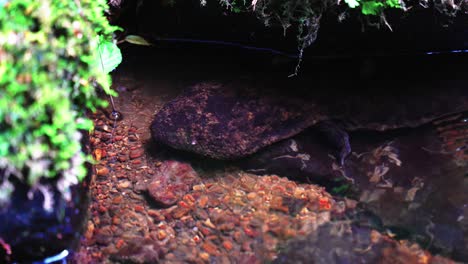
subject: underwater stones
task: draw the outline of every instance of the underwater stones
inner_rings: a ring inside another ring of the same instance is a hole
[[[148,184],[147,189],[151,197],[159,204],[165,207],[173,205],[178,201],[200,180],[197,174],[189,164],[173,161],[166,161],[159,167],[159,171],[155,173],[150,183]]]
[[[129,152],[129,158],[131,159],[135,159],[141,157],[144,153],[144,149],[140,149],[142,148],[138,149],[134,149]]]
[[[335,153],[334,145],[324,140],[321,134],[314,126],[291,138],[280,141],[249,156],[241,160],[238,164],[245,170],[251,173],[258,174],[274,174],[286,176],[292,179],[304,182],[309,181],[326,185],[334,180],[342,179],[341,174],[334,169],[339,161],[328,153]]]
[[[439,256],[434,256],[429,253],[416,244],[405,241],[397,241],[386,235],[371,229],[370,228],[338,221],[333,223],[328,223],[319,227],[316,232],[312,233],[305,237],[296,238],[289,241],[277,258],[273,263],[308,263],[312,259],[316,263],[435,263],[454,263],[453,261]]]
[[[248,260],[255,263],[272,261],[276,256],[278,245],[297,235],[306,235],[313,231],[319,226],[329,221],[332,213],[335,208],[335,201],[324,189],[316,185],[304,184],[298,184],[285,178],[272,175],[262,177],[245,173],[229,174],[193,186],[190,192],[181,199],[176,205],[162,210],[168,225],[175,226],[176,234],[173,241],[177,246],[165,256],[165,261],[173,261],[177,260],[187,262],[192,259],[202,258],[222,263],[243,263]],[[255,252],[262,253],[255,256]]]
[[[163,254],[163,251],[160,246],[156,243],[148,240],[138,239],[132,239],[128,244],[123,246],[117,253],[111,255],[110,259],[118,263],[159,263]]]

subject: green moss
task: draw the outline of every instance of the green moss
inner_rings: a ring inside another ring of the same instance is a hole
[[[82,0],[78,1],[62,0],[13,0],[0,2],[0,170],[4,182],[13,176],[32,185],[36,184],[41,177],[51,178],[59,176],[68,178],[69,183],[82,179],[86,173],[84,162],[88,159],[82,151],[80,142],[81,136],[80,130],[88,130],[92,128],[92,122],[85,117],[86,111],[93,111],[106,103],[97,97],[91,80],[95,80],[110,94],[110,77],[96,64],[99,39],[98,34],[110,39],[116,28],[109,25],[104,13],[107,6],[105,0]]]

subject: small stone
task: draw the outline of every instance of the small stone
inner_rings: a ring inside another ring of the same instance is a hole
[[[218,226],[218,230],[223,231],[229,231],[234,229],[235,227],[235,223],[233,222],[228,222],[224,223]]]
[[[167,233],[163,230],[159,230],[157,234],[158,241],[159,240],[163,240],[167,237]]]
[[[203,223],[204,225],[210,228],[215,229],[216,227],[211,221],[209,217],[208,219],[206,219]]]
[[[138,160],[132,160],[131,164],[132,163],[134,165],[138,165],[142,163],[141,160],[137,159]]]
[[[106,156],[106,151],[103,149],[98,148],[96,149],[95,149],[93,153],[94,153],[94,158],[95,156],[96,161],[100,161],[101,159],[102,158]]]
[[[201,240],[199,236],[197,235],[196,234],[193,238],[193,240],[195,243],[199,243]]]
[[[251,192],[247,194],[247,199],[251,200],[252,202],[257,196],[258,195],[254,192]]]
[[[119,239],[117,242],[115,247],[118,249],[120,249],[125,243],[123,239]]]
[[[256,237],[258,234],[258,232],[250,228],[246,227],[242,230],[244,230],[245,234],[251,237]]]
[[[120,189],[122,189],[129,188],[131,186],[131,182],[126,180],[126,181],[121,182],[116,186]]]
[[[139,205],[137,205],[134,207],[135,211],[139,212],[143,212],[145,210],[143,206]]]
[[[116,216],[115,215],[112,219],[112,224],[117,225],[119,225],[121,222],[120,218]]]
[[[213,255],[218,255],[217,246],[210,242],[205,242],[204,244],[203,242],[202,249],[205,250],[208,254]]]
[[[124,136],[118,135],[114,137],[114,141],[116,141],[116,142],[121,140],[124,138],[122,137]]]
[[[147,211],[148,215],[155,218],[159,218],[160,216],[160,214],[157,210],[151,209]]]
[[[231,251],[233,247],[233,246],[232,242],[231,242],[227,240],[224,240],[222,244],[224,248],[228,251]]]
[[[122,196],[119,196],[115,197],[112,201],[113,204],[120,204],[122,202],[123,198]]]
[[[200,227],[199,229],[202,233],[202,234],[206,236],[211,235],[211,233],[212,233],[210,229],[205,227]]]
[[[118,159],[120,162],[124,162],[128,160],[128,157],[125,155],[120,155],[119,154]]]
[[[173,218],[178,219],[186,215],[187,215],[190,210],[189,208],[179,207],[177,207],[172,213]]]
[[[100,166],[96,168],[96,174],[99,176],[105,176],[109,173],[109,169],[107,167],[103,166]]]
[[[100,125],[97,124],[95,127],[96,130],[99,131],[107,132],[111,132],[112,130],[109,126],[104,124]]]
[[[199,253],[200,260],[201,259],[204,261],[208,262],[210,258],[210,255],[209,254],[205,252],[200,252],[202,253]]]
[[[101,213],[105,213],[107,210],[107,208],[101,205],[100,207],[99,205],[98,211]]]
[[[206,189],[205,186],[206,185],[200,184],[196,185],[194,185],[193,188],[194,191],[204,191]]]
[[[129,154],[130,159],[135,159],[141,157],[144,153],[144,149],[138,148],[140,149],[131,150]]]
[[[204,195],[200,197],[198,201],[198,205],[202,208],[206,208],[204,207],[206,206],[209,199],[208,196]]]

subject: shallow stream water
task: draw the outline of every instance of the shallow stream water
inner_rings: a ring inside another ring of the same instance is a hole
[[[290,89],[294,86],[301,86],[305,89],[321,89],[336,92],[338,100],[357,84],[387,92],[394,86],[408,85],[408,94],[422,93],[424,85],[451,85],[468,86],[468,80],[447,80],[434,82],[434,80],[379,80],[377,76],[342,80],[326,78],[346,71],[328,72],[321,76],[305,70],[302,77],[291,79],[283,69],[292,64],[277,64],[263,57],[251,65],[248,59],[231,57],[198,57],[187,54],[187,58],[181,59],[179,55],[129,47],[124,54],[124,62],[113,74],[113,88],[120,94],[114,100],[116,110],[122,114],[123,119],[119,121],[106,118],[104,111],[111,112],[111,107],[94,115],[96,131],[91,141],[95,157],[100,161],[96,166],[88,228],[81,249],[75,255],[75,262],[163,261],[187,261],[192,254],[203,262],[213,261],[221,249],[211,248],[218,244],[226,251],[230,251],[229,240],[205,242],[200,246],[208,256],[184,247],[167,250],[158,247],[177,247],[171,242],[155,244],[147,241],[164,241],[165,236],[184,240],[179,237],[201,228],[195,223],[182,225],[172,213],[174,223],[163,210],[178,210],[166,209],[149,198],[144,185],[152,181],[166,161],[176,159],[192,166],[206,185],[224,181],[245,171],[289,177],[301,183],[323,182],[307,174],[307,170],[293,163],[278,163],[275,152],[261,156],[258,163],[249,163],[247,167],[238,162],[216,161],[163,147],[152,142],[149,128],[154,116],[163,105],[181,93],[186,86],[202,81],[269,83],[273,89]],[[309,154],[323,157],[323,165],[336,176],[326,188],[339,202],[347,205],[351,211],[345,216],[395,239],[417,242],[422,249],[459,261],[468,262],[468,197],[468,153],[466,147],[468,140],[468,117],[465,113],[450,120],[427,124],[418,128],[379,132],[362,130],[349,133],[352,151],[343,168],[338,168],[325,148],[315,148],[314,133],[307,130],[292,138],[276,144],[291,144],[287,140],[293,140]],[[295,245],[284,252],[302,251],[300,246]],[[246,257],[242,258],[246,263],[259,261]],[[226,257],[215,260],[220,262],[233,260]],[[321,69],[332,69],[330,61]],[[161,230],[161,222],[172,227]],[[337,70],[347,62],[337,62]],[[151,246],[140,249],[138,243]],[[321,68],[319,63],[308,68]],[[242,248],[248,246],[240,238]],[[357,88],[356,93],[369,90]],[[262,250],[252,244],[249,248]],[[204,239],[210,238],[210,234],[204,234]],[[269,243],[263,238],[260,244]],[[261,256],[271,260],[270,255]],[[231,58],[236,63],[228,63]],[[248,252],[245,248],[238,252]]]

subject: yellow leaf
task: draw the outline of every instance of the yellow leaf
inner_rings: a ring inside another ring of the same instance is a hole
[[[132,44],[139,45],[148,46],[152,45],[152,44],[148,42],[148,41],[141,37],[136,35],[127,35],[124,40]]]

